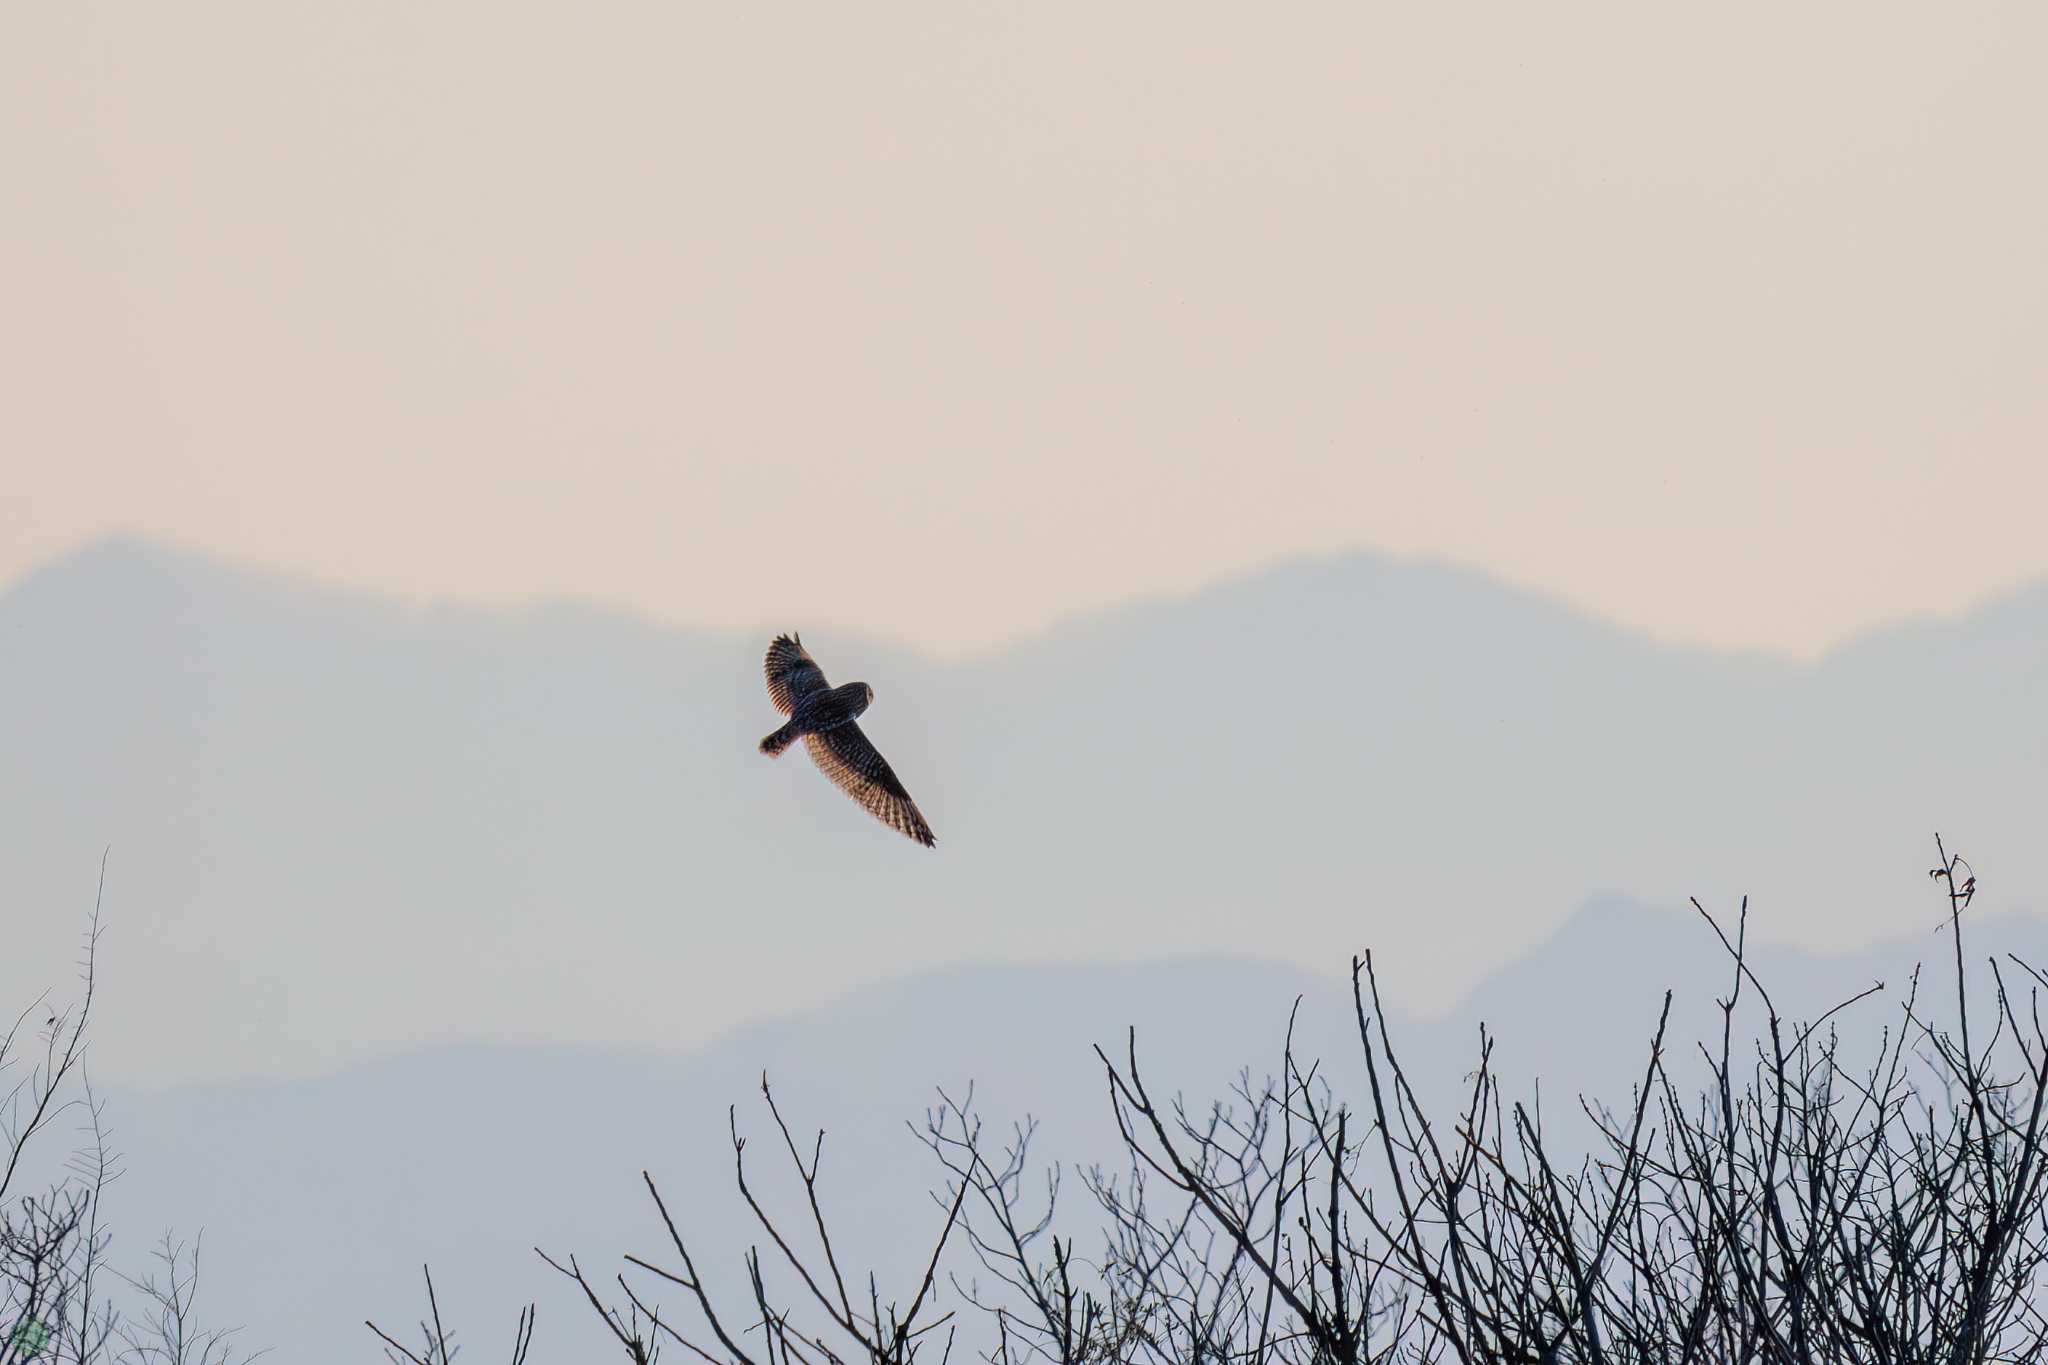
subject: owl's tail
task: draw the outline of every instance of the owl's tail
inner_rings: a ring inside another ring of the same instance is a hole
[[[795,721],[791,721],[762,739],[759,745],[760,752],[771,757],[777,757],[800,737],[801,732]]]

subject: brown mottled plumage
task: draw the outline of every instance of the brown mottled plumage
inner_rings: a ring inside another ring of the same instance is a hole
[[[833,689],[796,635],[780,635],[771,643],[763,663],[770,700],[790,721],[760,741],[760,752],[775,757],[801,738],[814,763],[829,779],[881,821],[928,848],[936,843],[931,829],[890,766],[854,722],[873,701],[874,689],[859,681]]]

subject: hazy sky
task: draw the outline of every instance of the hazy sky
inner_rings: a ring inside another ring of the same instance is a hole
[[[1967,603],[2048,573],[2048,178],[2042,176],[2048,12],[2037,5],[1812,4],[1468,6],[911,3],[879,7],[264,1],[174,5],[16,5],[0,27],[0,578],[115,529],[346,583],[435,597],[589,597],[668,621],[739,627],[827,620],[945,653],[983,648],[1072,612],[1193,586],[1302,553],[1368,549],[1474,565],[1670,639],[1809,655],[1863,626]]]

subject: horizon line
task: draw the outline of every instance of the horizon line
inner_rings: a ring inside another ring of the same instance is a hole
[[[910,640],[856,627],[837,631],[848,638],[913,657],[932,667],[976,667],[1050,642],[1059,637],[1105,628],[1133,615],[1188,607],[1199,601],[1305,571],[1367,567],[1460,580],[1658,653],[1804,673],[1819,670],[1842,655],[1899,633],[1961,626],[2048,593],[2048,574],[1983,594],[1948,612],[1909,613],[1846,635],[1805,656],[1759,647],[1729,648],[1661,636],[1576,603],[1561,593],[1508,580],[1490,570],[1439,557],[1404,555],[1362,546],[1348,551],[1302,553],[1204,580],[1179,590],[1142,595],[1066,613],[987,646],[955,654],[934,651]],[[765,621],[750,628],[720,626],[678,617],[669,619],[599,598],[572,594],[509,597],[440,592],[405,593],[291,566],[242,559],[211,548],[190,546],[133,529],[97,533],[31,564],[0,583],[0,598],[82,561],[122,551],[179,562],[223,576],[244,578],[277,590],[349,600],[414,616],[458,614],[516,623],[555,614],[578,614],[662,632],[737,639],[794,627]]]

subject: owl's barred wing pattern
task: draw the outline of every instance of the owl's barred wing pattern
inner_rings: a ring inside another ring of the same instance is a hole
[[[800,735],[815,764],[831,781],[882,822],[928,848],[935,845],[933,833],[893,770],[850,718],[863,712],[874,694],[865,684],[851,684],[833,691],[820,668],[794,633],[776,636],[765,655],[764,670],[770,701],[791,721],[760,742],[762,753],[779,754]]]
[[[827,777],[882,822],[929,848],[935,844],[934,834],[892,769],[855,723],[848,722],[823,731],[806,734],[803,743],[816,765]]]
[[[795,635],[780,635],[771,643],[764,661],[767,689],[772,702],[781,713],[790,716],[805,696],[827,689],[826,677]]]

